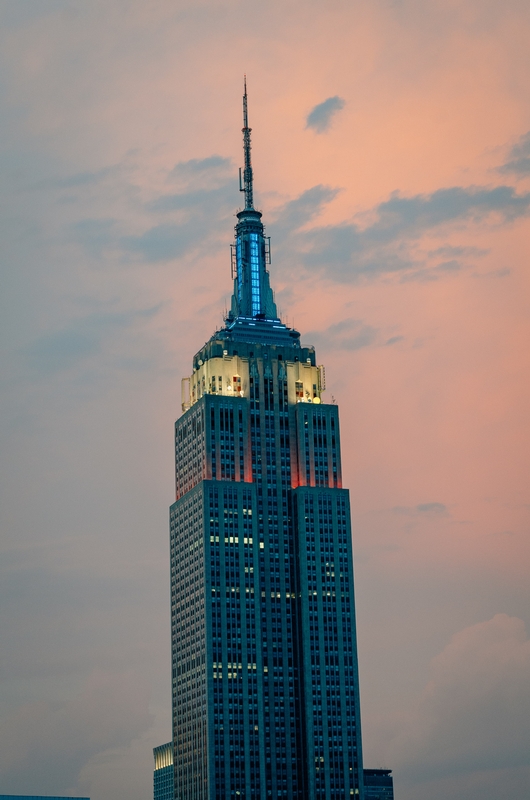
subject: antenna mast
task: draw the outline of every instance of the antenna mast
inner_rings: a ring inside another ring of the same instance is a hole
[[[245,208],[249,209],[253,209],[253,175],[251,163],[251,130],[248,126],[247,88],[246,83],[246,74],[244,80],[243,115],[244,126],[242,130],[243,134],[244,154],[244,162],[243,181],[240,167],[240,191],[244,191],[245,195]]]

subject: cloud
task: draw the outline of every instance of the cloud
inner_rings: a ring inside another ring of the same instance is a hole
[[[471,219],[479,221],[493,212],[499,213],[503,219],[513,219],[527,214],[530,206],[530,192],[519,196],[512,187],[503,185],[494,187],[452,187],[439,189],[430,195],[418,195],[407,198],[395,193],[386,201],[380,204],[376,209],[379,219],[370,230],[371,235],[383,240],[392,240],[397,232],[406,232],[417,235],[435,226],[460,219]]]
[[[166,261],[180,257],[198,245],[196,232],[193,228],[183,224],[166,223],[152,227],[139,236],[130,236],[122,237],[120,241],[123,248],[130,253],[138,255],[149,262]]]
[[[427,195],[403,196],[395,192],[391,196],[351,222],[307,228],[337,196],[341,189],[318,184],[273,211],[275,241],[282,246],[282,255],[314,272],[319,272],[337,282],[355,282],[392,274],[399,275],[402,280],[439,280],[445,275],[456,274],[467,266],[467,259],[481,257],[489,252],[484,248],[445,246],[428,251],[424,256],[415,251],[414,244],[424,235],[447,225],[478,224],[494,215],[500,223],[508,223],[530,212],[530,193],[518,193],[510,186],[482,187],[446,187]],[[140,233],[123,234],[115,218],[85,218],[70,226],[76,239],[88,252],[97,257],[110,248],[121,251],[126,261],[129,256],[153,263],[176,259],[193,252],[204,253],[219,245],[233,210],[234,186],[231,160],[218,154],[201,159],[192,159],[177,163],[170,173],[170,182],[179,184],[179,191],[161,194],[145,203],[143,207],[146,212],[157,217],[157,222]],[[75,180],[85,179],[80,175]]]
[[[277,209],[275,213],[276,221],[274,225],[275,240],[282,241],[295,231],[300,229],[321,213],[326,204],[332,201],[339,193],[338,189],[322,185],[317,185],[305,191],[298,197]]]
[[[330,226],[317,226],[304,230],[339,193],[339,189],[319,184],[303,192],[297,197],[276,209],[273,233],[285,256],[292,252],[307,270],[321,272],[337,282],[352,282],[374,278],[386,274],[400,274],[403,280],[436,280],[447,274],[456,274],[466,266],[465,258],[484,256],[488,251],[480,248],[445,246],[428,252],[426,256],[432,263],[422,262],[412,250],[412,245],[426,233],[448,224],[479,223],[494,213],[504,223],[529,214],[530,194],[518,194],[509,186],[485,187],[452,187],[438,190],[429,195],[402,196],[395,193],[362,216],[370,221],[366,226],[357,220]],[[182,184],[179,192],[159,195],[145,204],[146,211],[159,217],[160,221],[138,234],[119,235],[117,220],[109,218],[81,220],[72,227],[78,240],[92,255],[100,255],[105,248],[119,248],[123,254],[154,263],[176,259],[194,251],[202,252],[218,245],[233,209],[234,190],[231,159],[218,155],[178,162],[170,173],[170,181]],[[173,215],[172,219],[163,222],[159,215]]]
[[[441,270],[447,272],[459,272],[462,268],[462,264],[454,258],[450,260],[439,263],[436,267],[437,270]]]
[[[118,243],[125,252],[139,257],[149,262],[159,262],[175,259],[194,251],[202,252],[219,243],[219,237],[226,233],[228,220],[233,212],[236,182],[231,160],[218,155],[213,155],[203,159],[193,159],[178,163],[170,173],[169,180],[181,184],[181,192],[162,195],[148,202],[145,207],[150,214],[172,216],[174,220],[157,224],[138,235],[121,236]]]
[[[161,307],[161,303],[150,308],[114,313],[96,313],[75,320],[61,329],[48,333],[36,340],[26,351],[34,370],[44,373],[52,373],[73,368],[80,360],[88,358],[100,352],[104,341],[113,336],[116,332],[129,328],[139,320],[147,319],[157,314]]]
[[[438,502],[432,502],[428,503],[424,503],[416,505],[416,510],[421,513],[426,514],[447,515],[448,511],[446,505]]]
[[[168,175],[168,181],[195,181],[205,176],[210,180],[213,178],[225,177],[227,173],[233,169],[233,163],[231,159],[218,155],[212,155],[202,159],[191,159],[187,161],[178,162]]]
[[[167,181],[173,188],[172,192],[159,193],[140,204],[137,186],[131,181],[129,168],[126,164],[92,173],[81,173],[59,180],[46,180],[42,182],[49,189],[77,188],[83,190],[88,186],[101,180],[112,172],[116,172],[115,191],[117,185],[121,216],[87,216],[69,224],[70,238],[96,259],[116,255],[127,263],[132,258],[154,263],[176,259],[193,251],[204,253],[220,243],[220,239],[230,228],[230,220],[234,206],[234,198],[238,198],[236,172],[230,159],[215,154],[202,159],[192,159],[177,163],[169,173]],[[144,221],[140,229],[136,219],[132,231],[129,224],[131,206],[144,212]],[[75,200],[86,199],[86,192],[81,190]]]
[[[233,204],[233,192],[227,183],[219,187],[208,189],[197,189],[161,196],[145,204],[145,210],[151,214],[162,215],[172,214],[174,221],[162,222],[147,228],[140,234],[120,234],[117,219],[83,219],[70,228],[75,239],[87,252],[99,258],[105,250],[114,249],[120,251],[126,260],[132,255],[148,262],[155,263],[175,259],[193,251],[203,252],[219,242],[219,235],[224,233]]]
[[[322,331],[310,331],[303,338],[319,348],[336,351],[336,350],[353,351],[372,346],[391,346],[404,340],[403,335],[395,335],[385,340],[380,330],[362,320],[348,318],[332,325]]]
[[[521,137],[517,143],[512,147],[509,153],[507,162],[498,168],[498,171],[503,174],[515,174],[521,177],[530,176],[530,131]]]
[[[427,252],[429,256],[439,256],[445,258],[453,258],[469,256],[481,257],[491,252],[487,249],[470,246],[454,246],[446,245]]]
[[[229,200],[234,198],[231,185],[226,183],[221,187],[202,189],[195,189],[175,194],[161,196],[147,205],[147,209],[152,212],[187,211],[190,218],[192,212],[199,214],[201,221],[205,221],[210,214],[217,215],[223,207],[228,205]]]
[[[4,719],[0,729],[0,769],[3,792],[18,791],[23,784],[27,793],[44,793],[57,794],[65,792],[75,785],[82,768],[92,757],[109,749],[128,745],[151,725],[153,717],[149,710],[149,692],[145,683],[131,672],[120,673],[94,669],[86,680],[83,689],[74,697],[54,703],[41,701],[25,704]]]
[[[86,251],[95,258],[101,258],[104,251],[115,243],[116,239],[116,232],[117,220],[113,218],[102,218],[98,219],[86,218],[75,223],[71,227],[71,234],[76,241],[83,246]]]
[[[421,503],[413,507],[405,506],[396,506],[392,508],[392,512],[399,514],[410,516],[417,516],[421,515],[435,517],[449,516],[449,512],[447,507],[445,504],[438,502],[429,502],[427,503]]]
[[[456,634],[442,652],[431,661],[429,679],[416,710],[395,741],[394,753],[402,772],[417,780],[451,775],[530,766],[528,743],[530,739],[530,644],[523,620],[500,613],[489,620],[468,627]]]
[[[92,185],[96,185],[108,178],[114,178],[120,174],[123,170],[123,165],[116,165],[92,171],[87,171],[66,175],[62,177],[52,177],[46,178],[34,184],[33,188],[46,190],[61,189],[84,188]]]
[[[328,98],[324,101],[313,108],[308,115],[306,121],[306,128],[310,128],[314,130],[318,133],[324,133],[329,129],[333,116],[344,107],[345,101],[338,96],[333,96]]]
[[[365,323],[361,320],[349,319],[345,319],[338,323],[332,325],[322,332],[317,331],[309,332],[304,338],[320,348],[332,350],[339,350],[354,351],[371,345],[377,342],[379,331],[375,328]]]
[[[474,273],[473,277],[482,279],[487,278],[502,278],[509,277],[512,273],[511,269],[506,267],[486,272],[478,273]]]
[[[495,187],[453,187],[440,189],[430,194],[405,197],[396,193],[372,209],[368,215],[371,221],[364,227],[358,222],[343,223],[336,225],[315,227],[307,231],[293,231],[291,246],[297,251],[304,266],[311,271],[317,271],[338,282],[355,282],[361,279],[372,279],[385,274],[398,273],[413,280],[438,279],[441,273],[458,272],[463,264],[452,257],[432,266],[412,253],[412,245],[427,233],[448,225],[479,224],[493,215],[502,223],[509,223],[530,213],[530,193],[519,194],[511,187],[502,185]],[[301,195],[298,201],[314,192],[314,210],[319,210],[337,194],[333,190],[315,187]],[[297,228],[302,224],[295,215],[289,216],[289,203],[284,208],[286,215],[283,224]],[[485,251],[473,247],[472,252],[462,248],[462,255],[484,255]],[[449,255],[452,251],[446,248],[438,251],[430,251],[431,255]],[[283,220],[283,211],[278,218]]]

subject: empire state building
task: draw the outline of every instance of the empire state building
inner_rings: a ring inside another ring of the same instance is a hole
[[[233,297],[225,323],[194,356],[191,376],[183,381],[182,414],[175,424],[176,500],[170,510],[173,748],[175,800],[363,800],[363,782],[349,494],[342,486],[338,406],[324,402],[324,368],[318,365],[314,347],[301,345],[300,334],[279,319],[269,278],[270,249],[259,211],[254,208],[250,133],[244,89],[244,168],[239,180],[246,206],[238,214],[232,253]]]

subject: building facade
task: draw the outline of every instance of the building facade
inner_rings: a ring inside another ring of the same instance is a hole
[[[363,774],[366,800],[394,800],[393,779],[391,774],[392,770],[380,769],[364,769]]]
[[[174,796],[174,778],[173,755],[173,745],[170,741],[169,743],[153,748],[154,765],[153,788],[153,794],[154,800],[173,800]]]
[[[342,486],[338,406],[324,403],[324,369],[317,364],[315,348],[301,345],[300,334],[280,321],[269,281],[270,248],[259,211],[255,210],[245,88],[243,129],[245,164],[239,187],[245,192],[245,208],[238,213],[232,252],[233,298],[225,323],[195,355],[191,377],[183,381],[182,415],[175,424],[176,501],[170,511],[173,736],[175,800],[343,800],[364,797],[363,784],[349,496]]]

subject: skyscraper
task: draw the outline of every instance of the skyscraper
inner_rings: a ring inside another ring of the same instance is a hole
[[[153,800],[173,800],[174,796],[174,777],[173,754],[173,743],[171,742],[153,748],[154,765],[153,784]]]
[[[300,334],[280,321],[269,281],[270,247],[259,212],[254,206],[246,85],[243,102],[244,169],[239,181],[246,205],[238,214],[232,253],[233,297],[225,323],[195,355],[191,377],[183,381],[182,415],[175,425],[176,500],[170,512],[173,733],[175,800],[344,800],[353,796],[363,799],[362,766],[349,495],[342,487],[338,407],[321,401],[326,384],[313,347],[301,345]]]
[[[394,800],[392,770],[384,769],[363,769],[363,778],[365,790],[365,800]]]
[[[90,800],[90,798],[77,798],[61,796],[62,797],[40,796],[36,796],[10,795],[4,795],[0,795],[0,800]]]

